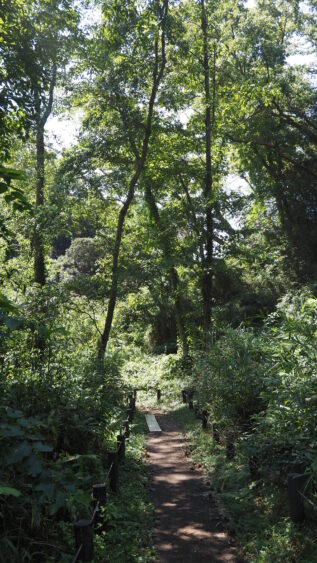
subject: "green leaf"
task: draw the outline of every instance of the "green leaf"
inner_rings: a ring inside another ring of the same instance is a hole
[[[17,437],[23,437],[24,435],[24,431],[18,426],[14,424],[10,425],[11,424],[6,424],[2,423],[4,424],[0,424],[0,435],[10,438]]]
[[[6,407],[6,412],[7,416],[11,418],[15,418],[17,419],[23,417],[23,413],[22,411],[17,409],[13,409],[10,407]]]
[[[10,448],[9,452],[5,460],[7,465],[15,464],[20,462],[27,457],[32,453],[32,447],[25,441],[23,441],[13,448]]]
[[[43,469],[42,463],[40,461],[35,455],[31,455],[26,461],[25,464],[28,474],[35,478],[37,476],[41,473]]]
[[[16,314],[19,312],[17,307],[11,303],[5,295],[1,294],[0,295],[0,311],[2,311],[6,313],[11,313]]]
[[[18,490],[12,487],[2,486],[0,486],[0,495],[12,496],[17,497],[21,496],[21,492]]]
[[[53,447],[48,445],[41,442],[38,442],[33,445],[33,449],[40,452],[51,452],[53,451]]]
[[[2,177],[6,179],[6,180],[17,179],[24,179],[25,177],[23,171],[12,168],[6,167],[0,165],[0,177]]]
[[[42,492],[45,493],[48,498],[51,499],[53,498],[55,490],[55,486],[54,483],[40,483],[33,489],[36,491]]]
[[[65,506],[66,500],[66,498],[64,494],[60,491],[58,491],[56,496],[55,501],[51,508],[49,512],[50,515],[53,516],[58,512],[58,510],[64,506]]]
[[[37,426],[41,425],[41,421],[40,420],[33,417],[26,418],[22,417],[24,418],[19,419],[19,423],[22,427],[27,428],[34,427],[32,426]]]
[[[80,504],[86,507],[89,507],[91,503],[91,495],[88,493],[86,493],[79,491],[72,495],[72,499],[79,503]]]

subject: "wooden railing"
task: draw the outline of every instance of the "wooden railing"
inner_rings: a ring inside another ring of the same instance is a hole
[[[119,473],[119,463],[125,461],[125,453],[126,441],[130,435],[130,425],[133,421],[135,409],[137,391],[135,388],[129,398],[129,403],[126,412],[126,419],[123,424],[117,437],[117,446],[116,450],[108,452],[108,470],[104,482],[93,485],[92,491],[93,511],[90,519],[81,519],[74,524],[75,552],[73,563],[80,561],[88,562],[94,560],[94,545],[93,541],[94,535],[94,529],[99,517],[101,506],[106,503],[108,488],[111,492],[116,493],[118,489]]]
[[[181,392],[183,403],[188,403],[189,409],[193,410],[196,418],[201,419],[202,428],[207,429],[210,424],[214,441],[216,444],[225,443],[226,451],[226,460],[231,461],[235,456],[235,438],[233,432],[227,431],[221,432],[216,422],[208,420],[208,410],[203,410],[196,400],[195,404],[193,400],[195,392],[193,389],[183,389]],[[307,477],[304,473],[304,467],[294,465],[292,469],[286,474],[287,489],[287,493],[289,505],[289,514],[291,519],[295,522],[302,522],[305,518],[304,499],[308,499],[304,494]],[[259,461],[255,455],[250,455],[248,462],[251,479],[259,479]]]

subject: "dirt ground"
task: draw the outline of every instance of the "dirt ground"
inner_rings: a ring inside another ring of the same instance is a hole
[[[157,521],[154,537],[154,541],[158,554],[158,561],[162,563],[175,561],[188,563],[192,562],[237,562],[235,551],[228,535],[225,531],[217,508],[210,495],[209,490],[202,473],[194,468],[189,458],[185,456],[185,442],[180,429],[174,417],[170,415],[151,411],[155,415],[162,430],[160,434],[149,433],[147,441],[149,471],[151,476],[151,499],[155,507]]]

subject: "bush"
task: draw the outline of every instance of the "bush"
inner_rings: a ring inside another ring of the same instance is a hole
[[[239,427],[244,430],[250,425],[252,417],[264,408],[264,401],[259,395],[264,388],[265,358],[267,353],[263,339],[255,335],[251,329],[232,329],[228,328],[223,335],[216,342],[209,352],[196,354],[193,364],[193,384],[197,389],[200,404],[207,408],[223,427],[230,429]]]

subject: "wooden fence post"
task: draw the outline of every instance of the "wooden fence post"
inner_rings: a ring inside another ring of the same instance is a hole
[[[129,438],[130,434],[129,421],[128,419],[124,422],[123,426],[124,430],[124,434],[126,438]]]
[[[226,437],[226,459],[229,461],[233,459],[235,455],[235,448],[234,441],[234,437],[232,432],[227,432]]]
[[[82,561],[88,562],[94,560],[93,539],[93,526],[91,520],[82,519],[74,524],[74,530],[76,550],[77,553],[81,546],[81,549],[77,560]]]
[[[135,387],[133,390],[133,396],[136,401],[137,395],[137,390]]]
[[[302,474],[303,468],[298,467],[294,467],[292,473],[288,474],[287,479],[287,490],[289,505],[290,516],[293,522],[301,522],[305,519],[304,504],[303,500],[302,493],[306,479],[306,476]]]
[[[248,462],[250,474],[252,479],[258,479],[259,475],[258,466],[258,460],[256,456],[255,455],[251,455],[249,458]]]
[[[109,477],[110,483],[110,487],[113,492],[117,492],[118,486],[118,450],[114,451],[108,452],[108,467],[111,468],[110,471]]]
[[[207,428],[208,416],[208,412],[205,410],[203,410],[202,413],[202,418],[201,416],[202,424],[202,428],[205,429]]]
[[[193,397],[194,393],[193,391],[189,391],[188,394],[188,405],[190,410],[193,410],[194,406],[193,408]]]
[[[119,434],[118,436],[117,434],[118,453],[118,455],[119,461],[125,462],[125,437],[123,434]]]
[[[161,390],[159,389],[157,389],[157,401],[160,401],[161,399]]]
[[[106,484],[104,483],[100,484],[97,484],[93,485],[93,488],[92,497],[95,505],[99,500],[100,503],[104,503],[106,500]]]
[[[181,392],[182,396],[182,400],[183,404],[186,404],[187,402],[187,394],[185,390],[182,390]]]
[[[218,427],[215,421],[214,423],[213,421],[212,425],[212,429],[213,437],[214,441],[218,444],[220,443],[220,437]]]
[[[136,400],[131,394],[131,396],[129,404],[129,408],[133,410],[134,412],[135,408]]]

